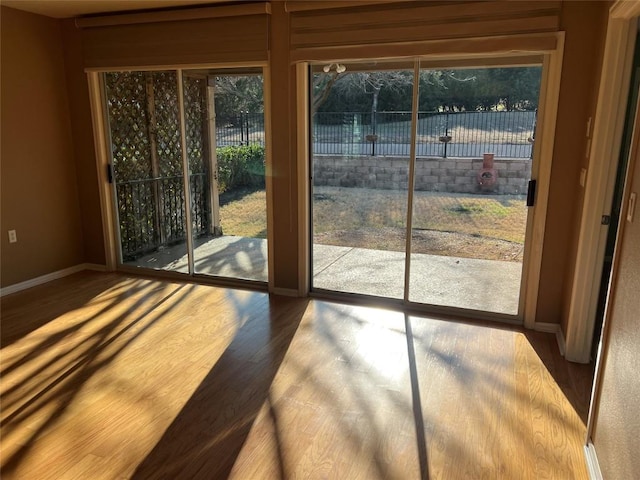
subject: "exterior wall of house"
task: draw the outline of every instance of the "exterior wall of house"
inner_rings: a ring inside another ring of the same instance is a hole
[[[1,94],[1,213],[0,218],[1,266],[0,285],[4,287],[73,266],[84,262],[83,240],[73,147],[64,66],[64,55],[59,21],[1,6],[1,67],[2,71]],[[8,243],[8,233],[9,229],[16,230],[18,243]]]

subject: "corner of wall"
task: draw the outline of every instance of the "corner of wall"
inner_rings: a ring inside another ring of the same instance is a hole
[[[72,133],[75,162],[78,199],[82,224],[84,256],[86,262],[105,264],[106,260],[104,248],[104,234],[102,226],[100,201],[98,183],[98,175],[95,158],[94,140],[88,86],[84,68],[82,42],[82,32],[75,26],[75,19],[66,19],[61,21],[62,36],[64,52],[66,81]]]

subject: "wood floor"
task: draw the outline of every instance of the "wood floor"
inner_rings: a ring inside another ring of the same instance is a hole
[[[569,364],[560,357],[552,335],[409,316],[396,312],[313,300],[273,297],[261,293],[108,274],[85,272],[2,299],[1,402],[2,479],[44,479],[294,479],[587,479],[582,449],[591,367]]]

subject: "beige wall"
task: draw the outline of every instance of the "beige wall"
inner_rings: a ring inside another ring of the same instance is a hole
[[[1,66],[2,74],[1,97],[1,218],[0,222],[1,262],[1,286],[4,287],[82,263],[84,259],[80,214],[66,86],[61,32],[59,22],[48,18],[1,7]],[[10,228],[17,230],[18,243],[9,244],[7,232]]]
[[[74,19],[62,21],[62,29],[65,60],[65,65],[74,148],[76,172],[83,232],[85,261],[89,263],[100,264],[105,264],[105,255],[97,171],[93,138],[92,119],[89,100],[87,77],[83,69],[83,57],[80,31],[76,29]]]
[[[298,246],[297,187],[296,124],[295,94],[296,90],[295,67],[289,63],[289,20],[284,8],[284,2],[274,2],[272,6],[272,17],[270,33],[271,87],[271,107],[273,178],[272,188],[274,215],[273,235],[274,245],[274,279],[275,287],[293,290],[298,290]]]
[[[576,236],[583,195],[583,190],[579,184],[580,169],[586,165],[586,130],[588,117],[593,116],[600,69],[601,55],[605,32],[608,6],[606,2],[563,2],[561,13],[561,30],[565,31],[565,45],[551,177],[546,229],[545,233],[537,316],[537,322],[560,323],[564,305],[568,300],[573,272],[577,242]]]
[[[603,365],[599,405],[596,410],[592,440],[595,445],[603,477],[607,479],[628,479],[637,478],[640,471],[640,459],[637,442],[640,431],[640,236],[640,204],[636,210],[634,222],[630,223],[623,220],[620,225],[623,229],[617,261],[617,271],[614,275],[610,314],[607,320],[606,348],[602,357]],[[637,157],[630,190],[640,195],[640,161]]]

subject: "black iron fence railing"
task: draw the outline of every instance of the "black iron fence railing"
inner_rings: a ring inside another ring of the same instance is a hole
[[[535,133],[536,111],[474,111],[470,112],[418,112],[416,156],[455,157],[477,157],[487,152],[492,152],[498,157],[521,158],[531,158]],[[370,113],[354,112],[332,113],[318,112],[313,115],[313,154],[346,155],[389,155],[398,156],[409,155],[411,140],[411,112],[402,111]],[[262,113],[241,112],[235,115],[217,116],[216,138],[218,146],[264,144],[264,117]]]
[[[418,112],[416,156],[459,157],[477,157],[486,152],[491,152],[500,157],[531,158],[536,118],[536,111],[507,111],[501,112]],[[353,155],[409,155],[411,142],[411,112],[343,113],[320,113],[314,113],[312,145],[314,154]]]
[[[264,113],[256,113],[242,112],[232,115],[216,115],[216,142],[218,146],[260,144],[264,145]]]
[[[172,176],[137,180],[116,183],[116,189],[123,261],[133,260],[144,254],[155,250],[162,245],[169,246],[186,240],[186,217],[184,191],[184,181],[182,176]],[[191,174],[190,183],[192,206],[191,212],[194,236],[199,237],[210,232],[211,218],[209,176],[205,173]]]

